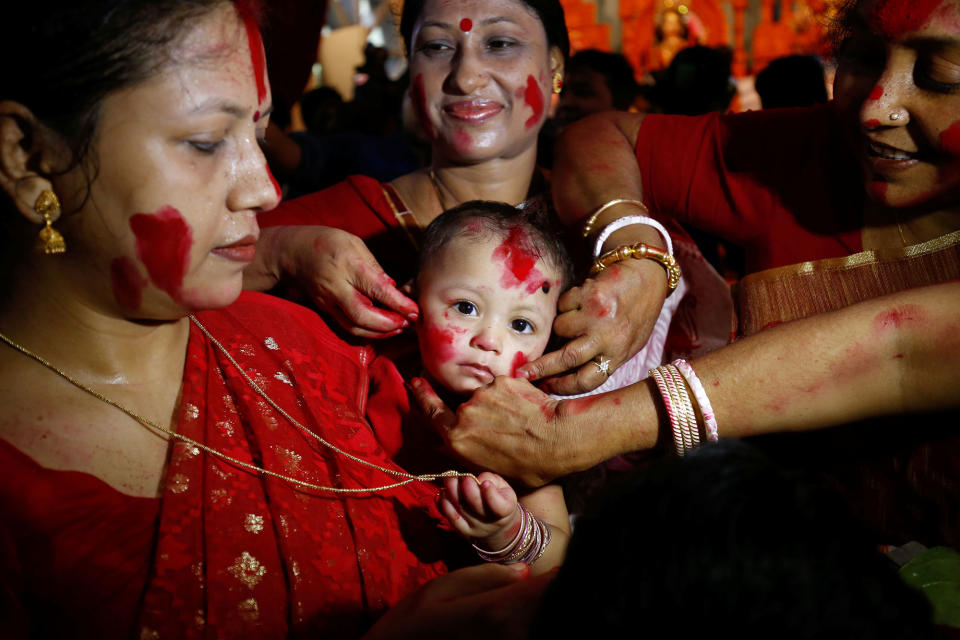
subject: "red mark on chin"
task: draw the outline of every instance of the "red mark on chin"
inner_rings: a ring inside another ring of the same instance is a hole
[[[527,84],[524,96],[526,104],[532,109],[533,113],[525,123],[526,128],[530,128],[540,121],[544,108],[543,95],[540,87],[533,75],[528,75]]]
[[[523,353],[518,351],[515,355],[511,364],[511,377],[517,377],[517,369],[528,362],[527,357]]]
[[[411,96],[415,112],[429,138],[433,138],[435,135],[434,129],[428,117],[424,84],[422,74],[418,74],[414,80]]]
[[[872,10],[868,20],[869,24],[887,38],[897,38],[907,33],[919,30],[927,21],[929,14],[944,0],[890,0],[883,2],[877,2]]]
[[[879,100],[883,95],[884,91],[882,86],[876,85],[873,89],[869,95],[867,99],[872,101]]]
[[[886,201],[886,196],[889,184],[884,181],[875,180],[868,182],[867,186],[868,190],[873,198],[880,201]]]
[[[134,311],[140,307],[142,299],[142,292],[147,283],[147,279],[141,274],[134,263],[130,258],[123,256],[113,260],[110,266],[111,280],[114,297],[121,306]]]
[[[869,129],[875,129],[881,127],[881,123],[878,119],[874,118],[866,121],[865,126]]]
[[[467,132],[457,128],[454,133],[454,143],[457,148],[462,149],[468,149],[472,143],[472,138]]]
[[[183,279],[188,269],[190,251],[192,244],[192,231],[180,213],[174,207],[166,206],[154,214],[135,214],[130,219],[130,226],[135,236],[138,256],[145,267],[152,282],[160,289],[168,293],[172,299],[179,302],[182,298]]]
[[[252,65],[254,73],[257,89],[257,104],[259,105],[263,103],[267,96],[266,79],[266,58],[263,43],[258,28],[257,22],[253,15],[246,11],[238,8],[245,25],[247,33]]]
[[[503,262],[505,267],[505,271],[501,279],[501,285],[507,288],[520,286],[530,278],[535,279],[528,286],[528,293],[534,293],[540,288],[542,281],[542,276],[535,266],[538,259],[538,255],[526,232],[521,227],[514,227],[509,230],[507,238],[493,251],[493,257]]]
[[[468,18],[464,18],[459,22],[459,27],[463,32],[467,32],[471,31],[472,27],[472,20]]]
[[[950,154],[960,156],[960,120],[958,120],[940,134],[939,141],[942,150]]]

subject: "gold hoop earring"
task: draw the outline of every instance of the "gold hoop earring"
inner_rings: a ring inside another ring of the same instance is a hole
[[[554,94],[560,94],[562,90],[563,86],[563,76],[558,72],[554,72],[552,79],[552,90]]]
[[[38,197],[34,205],[35,212],[42,217],[45,225],[38,235],[35,246],[36,252],[44,254],[63,254],[66,249],[66,244],[62,235],[52,227],[52,215],[59,216],[61,205],[55,193],[49,189],[45,189]]]

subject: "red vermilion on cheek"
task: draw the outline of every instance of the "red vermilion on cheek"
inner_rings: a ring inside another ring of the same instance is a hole
[[[444,327],[431,324],[424,327],[425,331],[425,339],[430,350],[440,362],[446,362],[452,360],[456,355],[456,349],[454,345],[456,331],[454,327]]]
[[[130,219],[130,226],[135,236],[138,256],[145,267],[152,282],[160,289],[166,292],[176,301],[182,300],[182,287],[189,263],[189,256],[192,245],[192,231],[180,213],[174,207],[166,206],[154,214],[135,214]]]
[[[528,75],[527,84],[524,96],[525,102],[532,109],[533,113],[525,122],[526,129],[534,126],[540,119],[543,113],[544,107],[543,97],[541,89],[535,78],[531,75]]]
[[[139,271],[134,263],[130,258],[123,256],[115,259],[110,263],[110,268],[112,288],[115,300],[123,307],[130,310],[135,310],[140,307],[142,299],[142,292],[147,283],[146,279]]]
[[[468,18],[464,18],[459,22],[459,27],[463,32],[467,32],[471,31],[472,27],[472,20]]]
[[[247,33],[252,65],[254,72],[257,90],[257,105],[262,104],[266,98],[267,94],[266,81],[266,61],[263,43],[259,32],[257,23],[254,17],[244,10],[238,9],[244,22]]]
[[[461,149],[465,149],[469,148],[472,143],[472,138],[467,132],[460,129],[456,129],[454,133],[454,142],[455,146]]]
[[[511,377],[517,377],[516,374],[517,369],[522,366],[528,362],[528,360],[525,354],[519,351],[515,355],[512,361],[511,366]]]
[[[415,112],[429,138],[435,137],[434,129],[428,117],[424,84],[422,74],[418,74],[414,80],[411,96]]]
[[[960,120],[958,120],[940,134],[939,138],[941,149],[946,152],[951,154],[960,156]]]
[[[888,0],[884,2],[877,2],[869,17],[868,22],[872,27],[888,38],[896,38],[904,34],[915,31],[923,27],[932,11],[945,0]]]
[[[869,95],[867,99],[874,101],[880,99],[883,95],[884,91],[882,85],[876,85],[873,89]]]

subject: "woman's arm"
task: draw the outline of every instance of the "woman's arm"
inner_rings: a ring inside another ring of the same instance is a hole
[[[738,341],[691,363],[701,380],[714,409],[721,437],[736,437],[775,432],[819,429],[881,415],[960,407],[960,282],[951,282],[897,293],[775,327]],[[523,380],[498,377],[491,386],[479,390],[453,415],[423,382],[414,386],[417,397],[455,453],[471,463],[537,486],[557,477],[585,469],[618,454],[655,447],[660,429],[662,404],[655,386],[649,379],[611,393],[558,402]]]
[[[590,391],[607,379],[591,361],[600,358],[610,361],[614,369],[628,360],[647,342],[666,295],[666,273],[660,265],[651,260],[629,260],[599,274],[564,294],[558,302],[559,315],[554,325],[555,334],[570,341],[560,350],[549,353],[518,370],[519,374],[536,380],[568,372],[561,377],[545,381],[551,393],[567,395]],[[618,112],[609,112],[589,117],[570,125],[559,140],[552,181],[554,204],[562,221],[579,231],[587,217],[605,203],[618,199],[643,201],[642,186],[634,149],[643,115]],[[661,249],[666,248],[665,240],[654,227],[641,224],[615,230],[603,244],[602,251],[639,242]],[[605,208],[589,225],[595,232],[583,240],[591,252],[598,233],[605,225],[623,216],[647,215],[646,211],[637,205],[625,202]]]

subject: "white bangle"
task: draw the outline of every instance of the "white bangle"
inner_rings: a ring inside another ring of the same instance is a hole
[[[642,224],[652,227],[658,231],[665,241],[667,253],[672,256],[673,252],[672,242],[669,234],[665,227],[653,218],[645,216],[625,216],[610,223],[603,228],[596,241],[593,253],[595,259],[602,253],[602,248],[604,243],[615,231],[629,226]]]
[[[718,425],[712,407],[705,390],[700,380],[689,363],[682,359],[677,359],[673,363],[681,373],[690,387],[699,406],[705,423],[705,428],[708,440],[713,441],[718,441]]]

